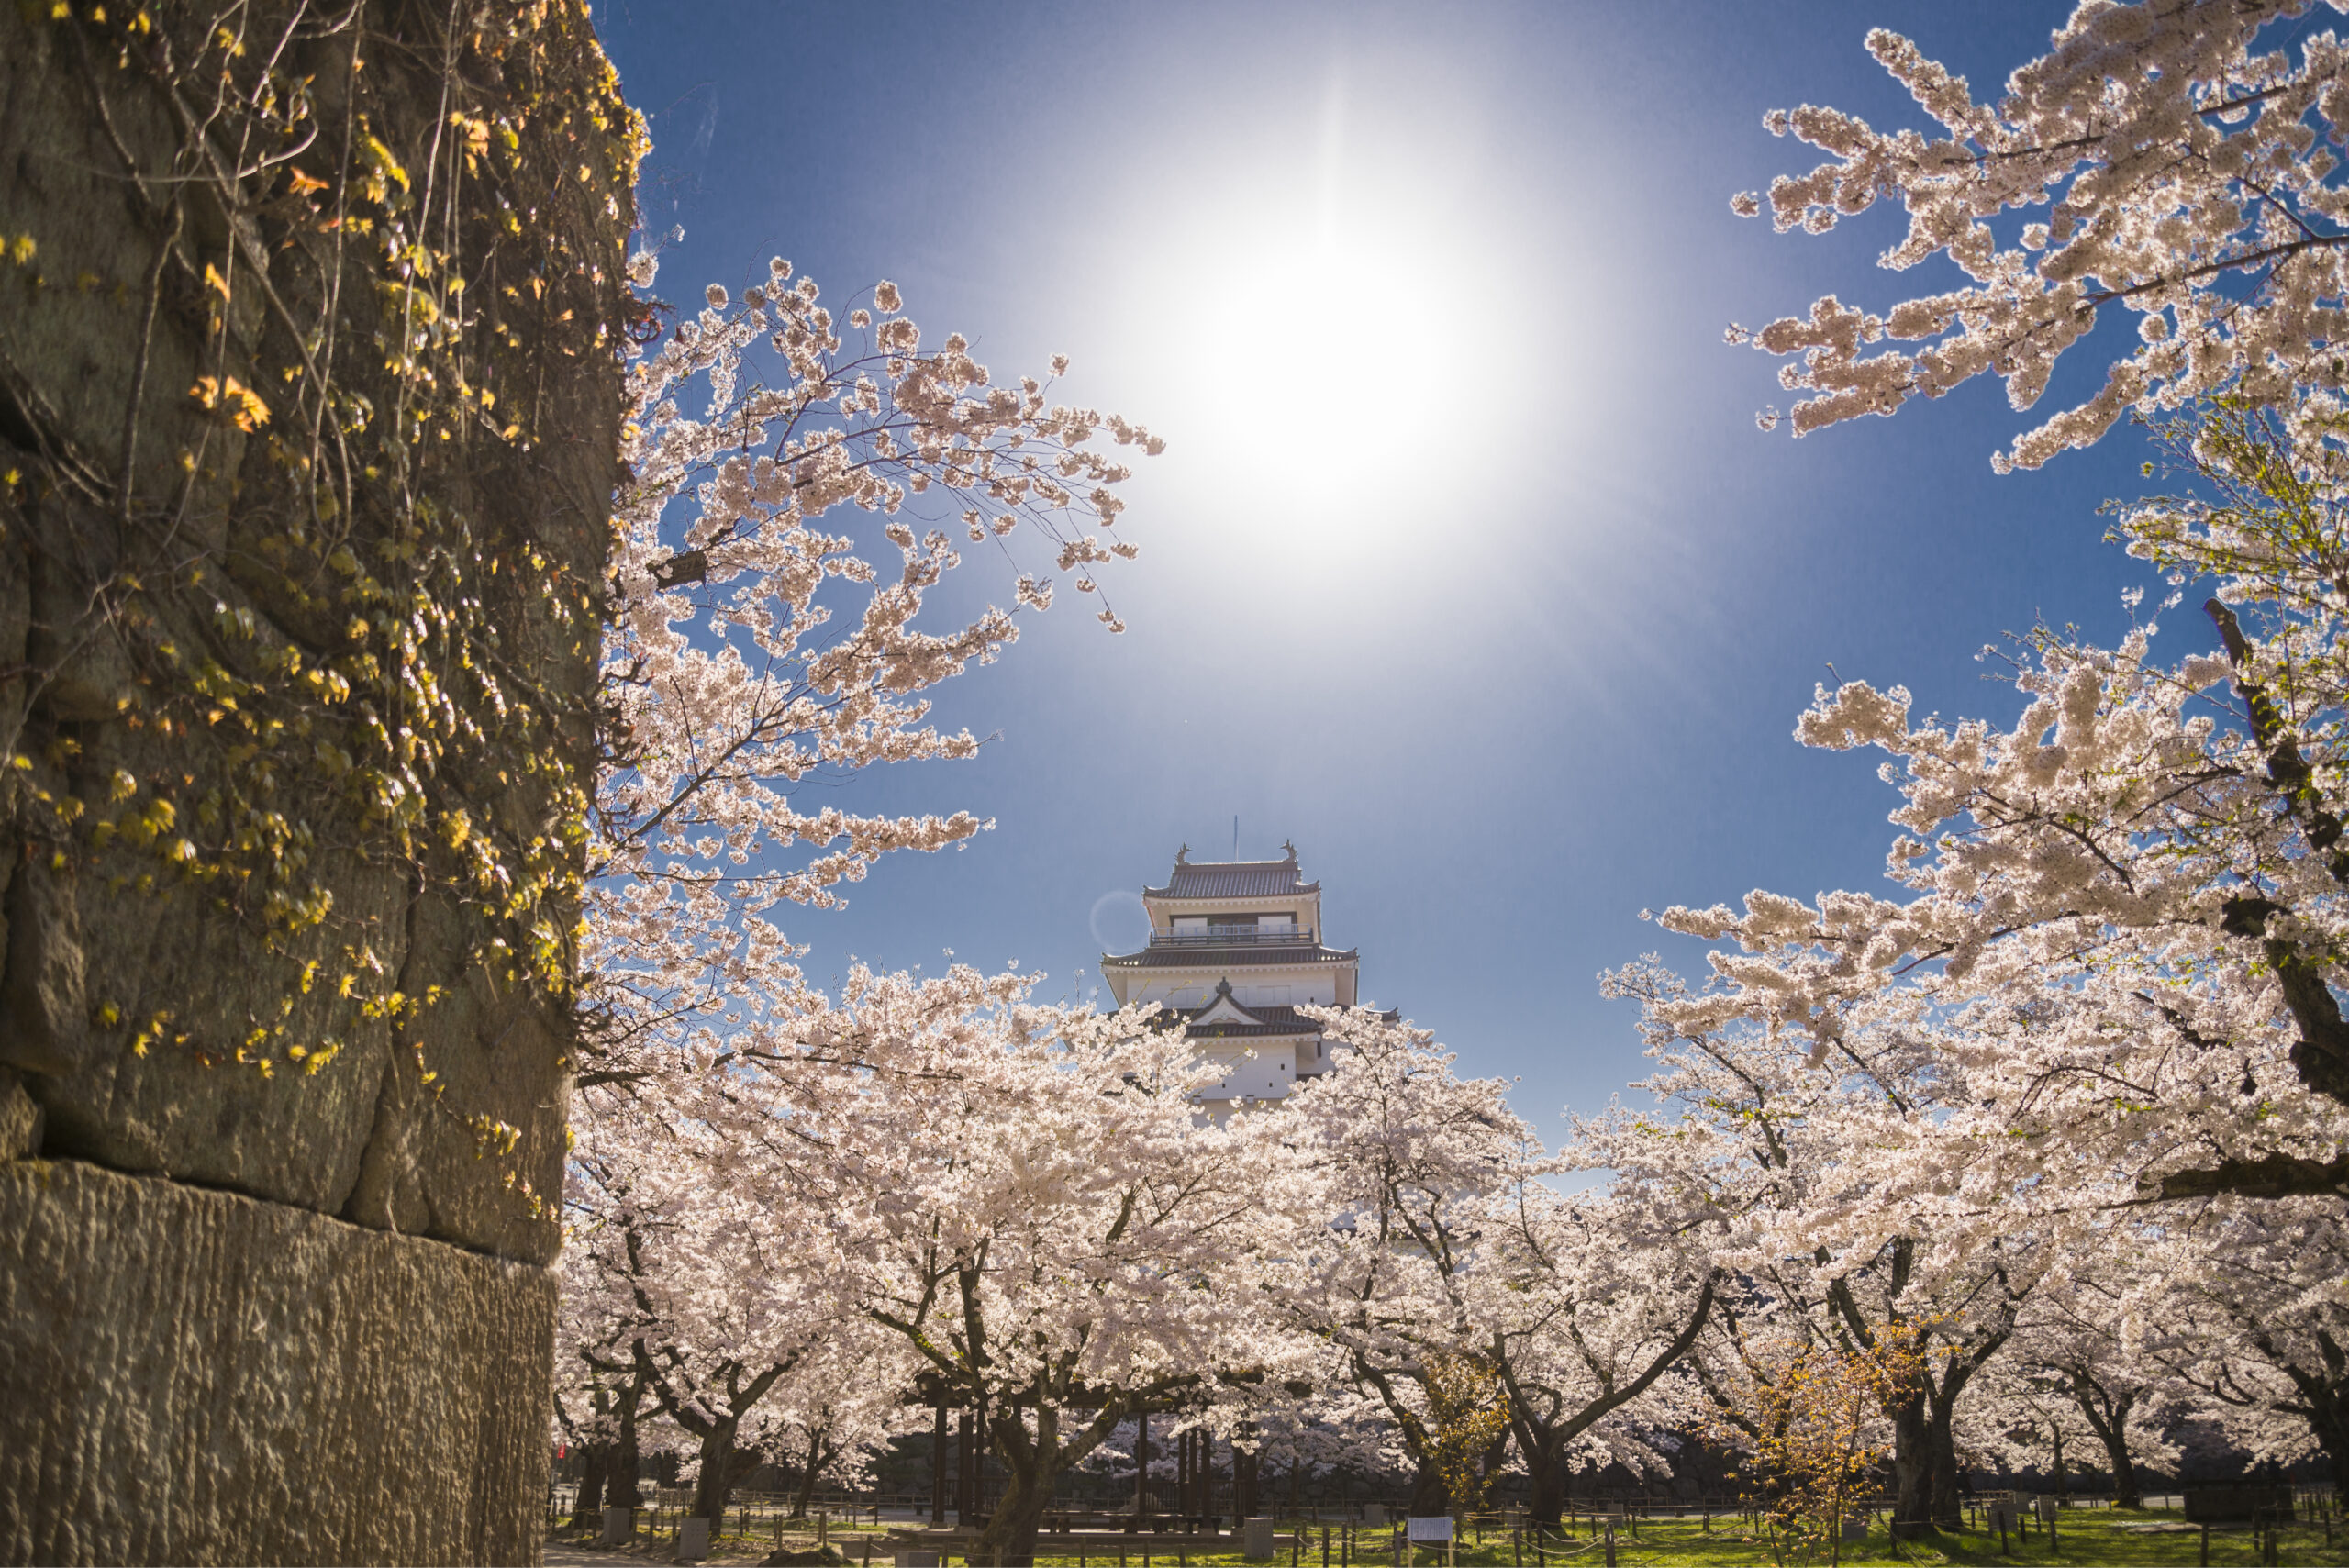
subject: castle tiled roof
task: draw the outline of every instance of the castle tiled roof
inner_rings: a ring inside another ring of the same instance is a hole
[[[1214,1039],[1234,1039],[1319,1034],[1321,1026],[1292,1006],[1243,1006],[1241,1010],[1258,1021],[1252,1025],[1220,1021],[1202,1026],[1188,1021],[1214,1008],[1214,1002],[1199,1007],[1171,1009],[1174,1016],[1185,1018],[1186,1035],[1191,1038]],[[1401,1021],[1398,1009],[1388,1009],[1378,1015],[1389,1024]]]
[[[1144,887],[1145,897],[1187,900],[1241,899],[1318,893],[1319,884],[1303,882],[1294,851],[1281,861],[1250,861],[1189,863],[1186,855],[1179,856],[1165,887]]]
[[[1202,1026],[1186,1022],[1186,1033],[1195,1038],[1251,1038],[1292,1035],[1312,1035],[1319,1033],[1320,1026],[1291,1006],[1251,1006],[1241,1009],[1258,1021],[1253,1024],[1218,1022]],[[1187,1020],[1209,1010],[1213,1004],[1202,1007],[1174,1009]]]

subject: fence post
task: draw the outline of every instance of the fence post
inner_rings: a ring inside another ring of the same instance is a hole
[[[1605,1555],[1606,1568],[1617,1568],[1617,1552],[1614,1523],[1610,1516],[1605,1526]]]

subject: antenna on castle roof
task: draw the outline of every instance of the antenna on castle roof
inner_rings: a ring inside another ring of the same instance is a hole
[[[1239,833],[1239,818],[1236,813],[1233,821],[1232,848],[1231,857],[1236,862]]]

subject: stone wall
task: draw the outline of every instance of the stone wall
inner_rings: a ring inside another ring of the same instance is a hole
[[[553,1256],[574,1023],[568,978],[584,795],[596,763],[596,636],[630,306],[620,277],[636,132],[576,2],[467,6],[250,5],[0,6],[0,1552],[14,1562],[534,1562],[549,1448]]]
[[[0,1552],[14,1562],[514,1562],[535,1559],[548,1435],[547,1370],[551,1351],[553,1284],[545,1269],[347,1223],[295,1207],[70,1162],[19,1161],[0,1168],[0,1230],[10,1241],[0,1278],[0,1408],[9,1412],[0,1460]]]

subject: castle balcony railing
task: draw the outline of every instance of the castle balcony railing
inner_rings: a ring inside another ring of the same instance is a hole
[[[1176,930],[1152,930],[1149,944],[1152,948],[1220,947],[1275,943],[1292,945],[1314,941],[1313,929],[1291,923],[1275,926],[1256,925],[1217,925]]]

